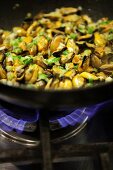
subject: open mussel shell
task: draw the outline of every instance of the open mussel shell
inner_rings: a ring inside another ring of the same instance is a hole
[[[56,35],[53,39],[50,45],[50,51],[53,53],[58,52],[65,48],[64,40],[64,36],[62,35]]]
[[[102,63],[101,59],[97,58],[99,57],[94,54],[92,54],[91,59],[91,63],[94,68],[101,68],[99,67],[103,64]]]
[[[113,73],[113,63],[109,63],[111,64],[103,64],[100,68],[100,70],[106,73]]]

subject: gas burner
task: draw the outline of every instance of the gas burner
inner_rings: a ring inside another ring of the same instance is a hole
[[[20,134],[14,131],[7,132],[3,130],[3,128],[0,124],[0,135],[4,138],[11,142],[17,142],[15,143],[30,147],[34,147],[39,145],[40,143],[40,141],[39,130],[36,131],[31,134],[27,135],[29,134],[24,133]],[[85,119],[83,123],[75,127],[67,127],[60,130],[50,131],[51,138],[51,142],[54,143],[58,143],[60,142],[68,139],[71,138],[76,135],[85,127],[87,123],[86,122],[88,118]],[[38,135],[37,136],[37,131],[38,131]],[[34,136],[35,134],[35,138]]]
[[[3,104],[0,108],[0,128],[1,136],[4,137],[9,140],[25,146],[35,146],[39,145],[40,141],[39,122],[39,115],[40,115],[39,111],[34,110],[32,109],[28,109],[12,105],[14,106],[8,105],[3,106]],[[100,104],[89,107],[81,108],[77,108],[73,110],[65,110],[67,111],[62,110],[54,111],[57,112],[59,116],[55,118],[50,119],[49,121],[51,140],[52,143],[57,143],[68,139],[74,136],[80,132],[86,125],[87,124],[87,120],[91,118],[103,104],[102,103]],[[60,115],[64,115],[62,118]],[[29,114],[24,114],[27,112]]]
[[[18,120],[5,114],[5,113],[1,111],[0,118],[6,118],[4,119],[6,120],[2,119],[1,120],[0,126],[1,136],[9,140],[17,143],[22,145],[29,146],[35,146],[39,145],[40,141],[39,122],[27,122],[22,120]],[[57,143],[68,139],[74,136],[78,133],[86,126],[86,122],[88,119],[88,117],[85,112],[80,112],[79,114],[75,112],[72,112],[72,116],[74,113],[76,117],[75,127],[74,125],[73,122],[71,126],[71,120],[67,117],[65,115],[64,120],[64,127],[62,124],[60,118],[57,120],[51,120],[49,121],[50,125],[50,131],[51,139],[52,143]],[[66,122],[70,122],[69,123],[67,126]],[[71,114],[70,115],[71,117]]]

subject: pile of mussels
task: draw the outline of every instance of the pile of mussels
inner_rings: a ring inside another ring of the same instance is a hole
[[[102,18],[95,22],[87,15],[82,13],[82,7],[75,8],[71,7],[63,7],[61,8],[49,13],[41,13],[37,14],[34,18],[26,18],[23,23],[19,26],[13,27],[11,31],[1,29],[0,32],[0,82],[4,83],[8,85],[17,86],[25,86],[30,88],[45,89],[68,89],[86,87],[97,85],[101,82],[109,82],[113,80],[113,20],[109,20],[108,18]]]

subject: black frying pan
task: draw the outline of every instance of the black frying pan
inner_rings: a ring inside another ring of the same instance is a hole
[[[83,106],[96,103],[113,98],[113,83],[108,83],[110,84],[105,84],[90,88],[65,91],[44,91],[29,89],[24,89],[15,87],[11,87],[6,85],[0,84],[0,99],[13,103],[26,106],[29,107],[46,107],[50,108],[57,107],[70,107]],[[112,19],[113,19],[113,1],[111,0],[8,0],[1,0],[0,3],[0,27],[6,28],[10,29],[12,26],[20,24],[24,18],[27,12],[31,12],[35,14],[40,11],[49,11],[53,10],[58,7],[67,6],[71,6],[76,7],[81,6],[83,7],[83,11],[89,14],[95,20],[106,16]],[[18,2],[19,4],[21,6],[18,6]]]

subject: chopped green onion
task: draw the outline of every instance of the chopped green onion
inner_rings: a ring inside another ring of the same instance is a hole
[[[30,48],[34,45],[37,45],[39,37],[35,37],[32,42],[28,44],[28,48]]]
[[[111,29],[110,28],[109,33],[113,33],[113,29]]]
[[[74,65],[74,69],[77,70],[78,69],[78,65],[76,65],[78,64]]]
[[[91,79],[88,79],[88,83],[91,84],[93,84],[93,79],[89,78]]]
[[[67,51],[66,49],[65,52],[64,50],[62,54],[64,55],[68,55],[69,53],[68,49]]]
[[[20,47],[16,47],[18,48],[13,49],[13,52],[17,54],[23,53],[21,52],[23,51]]]
[[[8,72],[7,77],[9,81],[10,79],[10,81],[15,77],[13,72]]]
[[[111,21],[112,20],[108,20],[100,22],[101,25],[106,25],[110,23]]]
[[[49,36],[46,36],[46,39],[49,41],[47,42],[51,41],[51,38]]]
[[[38,39],[34,39],[32,43],[32,45],[37,45]]]
[[[48,81],[48,76],[47,75],[43,73],[44,74],[40,74],[38,78],[41,80],[42,80]]]
[[[39,40],[39,37],[43,35],[38,35],[40,36],[35,37],[32,42],[28,44],[28,48],[30,48],[34,45],[38,45],[37,44]]]
[[[112,33],[108,35],[107,40],[109,41],[113,40],[113,34]]]
[[[32,60],[31,56],[26,56],[24,57],[20,55],[14,55],[9,52],[7,53],[6,54],[7,57],[11,57],[13,60],[17,60],[17,59],[22,63],[20,64],[28,65],[33,62],[33,58]]]
[[[23,41],[21,40],[24,38],[21,37],[19,37],[13,40],[11,40],[10,44],[15,47],[18,47],[19,43]]]
[[[5,53],[6,57],[12,56],[11,52],[7,52]]]
[[[8,57],[12,59],[13,60],[17,58],[17,56],[16,56],[12,53],[11,52],[7,52],[6,54],[5,52],[6,57]]]
[[[33,59],[31,58],[25,58],[23,61],[24,64],[27,65],[28,65],[33,62]]]
[[[27,65],[28,65],[33,62],[32,56],[28,55],[30,56],[21,57],[23,56],[16,56],[19,57],[20,61],[21,59],[22,64]]]
[[[92,27],[88,27],[87,33],[90,34],[91,34],[95,31],[95,27],[91,26]]]
[[[17,60],[17,59],[21,61],[22,57],[21,55],[17,55],[16,57],[15,55],[13,56],[12,57],[13,60]]]
[[[60,61],[60,58],[58,57],[52,57],[46,60],[48,65],[50,65],[56,63]]]
[[[86,87],[92,87],[94,85],[90,83],[88,83],[87,82]]]
[[[45,34],[44,32],[40,32],[39,35],[40,36],[46,35]]]
[[[71,33],[70,36],[70,38],[75,40],[77,38],[77,34],[73,33]]]
[[[82,33],[85,33],[86,32],[85,27],[85,25],[79,25],[78,27],[78,31]]]
[[[99,69],[95,68],[92,70],[96,73],[99,71],[97,70]]]
[[[35,44],[33,42],[32,42],[28,44],[27,46],[29,49]]]
[[[87,49],[83,51],[85,52],[82,53],[83,58],[85,56],[90,56],[91,52],[91,50]]]
[[[6,66],[6,69],[8,72],[13,71],[13,66]]]

